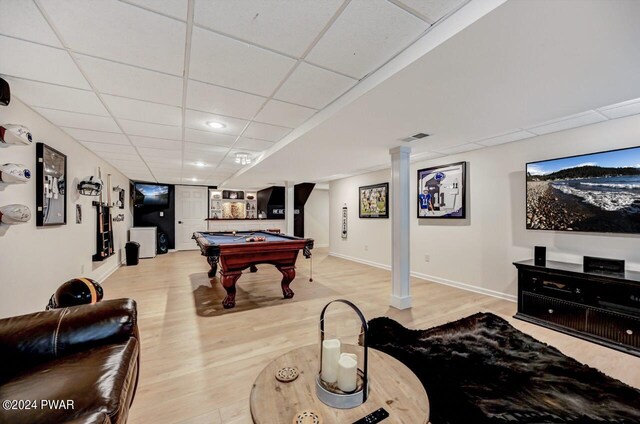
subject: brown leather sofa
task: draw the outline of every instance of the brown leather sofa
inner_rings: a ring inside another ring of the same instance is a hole
[[[29,424],[51,423],[86,424],[108,424],[125,423],[137,388],[140,346],[137,326],[136,303],[129,298],[103,301],[93,305],[84,305],[25,315],[0,320],[0,423]]]

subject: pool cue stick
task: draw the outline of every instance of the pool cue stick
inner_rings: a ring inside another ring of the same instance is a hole
[[[250,233],[251,234],[241,236],[234,239],[231,241],[236,241],[241,239],[246,238],[253,236],[256,232],[254,232]]]
[[[108,207],[106,212],[108,220],[109,242],[109,256],[114,252],[113,239],[113,234],[111,214],[112,199],[111,196],[111,174],[107,174],[107,197]]]

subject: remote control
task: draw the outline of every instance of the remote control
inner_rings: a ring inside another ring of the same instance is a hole
[[[379,409],[368,415],[360,419],[352,424],[373,424],[378,423],[389,417],[389,413],[383,408],[379,408]]]

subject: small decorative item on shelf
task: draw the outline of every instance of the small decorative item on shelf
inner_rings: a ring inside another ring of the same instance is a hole
[[[365,402],[369,394],[368,371],[367,323],[361,311],[352,303],[346,300],[340,299],[328,303],[323,309],[320,316],[320,369],[316,379],[316,395],[318,399],[327,405],[335,408],[346,409],[357,407]],[[350,307],[358,316],[361,326],[357,345],[343,343],[337,338],[328,338],[325,328],[325,314],[329,306],[334,303],[342,303]]]
[[[25,165],[12,163],[7,163],[0,166],[0,182],[9,183],[25,183],[29,181],[31,177],[31,173],[29,169]]]

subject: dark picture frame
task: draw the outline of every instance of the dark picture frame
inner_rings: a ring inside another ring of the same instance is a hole
[[[467,214],[466,207],[466,161],[420,169],[417,172],[417,218],[422,219],[465,219]]]
[[[359,187],[359,196],[358,200],[359,208],[359,218],[373,219],[378,218],[389,218],[389,182]],[[373,205],[373,209],[370,205]]]
[[[55,149],[39,141],[36,146],[36,226],[46,226],[67,225],[67,156]]]

